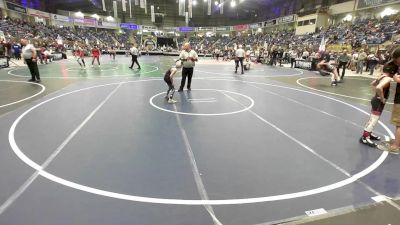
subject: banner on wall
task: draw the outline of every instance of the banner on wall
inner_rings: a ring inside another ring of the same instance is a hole
[[[147,26],[141,25],[143,26],[140,26],[142,30],[153,31],[157,31],[157,27],[153,26]]]
[[[80,25],[92,26],[96,26],[96,20],[94,19],[87,19],[73,18],[74,23]]]
[[[103,21],[99,20],[98,22],[98,26],[100,27],[109,28],[118,28],[118,24],[115,22],[111,22]]]
[[[207,15],[211,15],[211,0],[208,0],[207,5],[208,3],[207,8],[208,6],[207,11]]]
[[[122,0],[122,11],[125,12],[126,12],[126,0]]]
[[[163,30],[172,31],[177,31],[177,27],[169,27],[165,26],[167,27],[163,27]]]
[[[138,30],[139,28],[140,27],[136,24],[125,23],[121,23],[120,26],[120,28],[125,29],[134,30]]]
[[[25,13],[27,13],[27,9],[21,6],[8,2],[6,2],[7,9],[21,13],[27,14]]]
[[[51,19],[53,20],[65,22],[70,22],[70,18],[67,16],[59,15],[55,14],[51,14]]]
[[[27,8],[29,9],[27,11],[29,15],[38,17],[48,19],[50,18],[50,13],[45,12],[33,9]]]
[[[129,0],[129,8],[130,18],[132,18],[132,2],[131,1],[133,0]]]
[[[281,17],[276,19],[276,24],[282,24],[294,22],[296,19],[296,15],[288,15],[290,16]]]
[[[400,0],[359,0],[358,2],[357,9],[367,8],[371,7],[375,7],[386,4],[396,3],[400,3]]]
[[[115,1],[113,1],[113,8],[114,14],[114,18],[118,18],[118,17],[117,2]]]
[[[231,27],[229,26],[225,26],[227,27],[216,27],[215,30],[220,32],[225,31],[231,31]]]
[[[179,27],[178,30],[180,32],[194,32],[195,30],[195,28],[193,27]]]
[[[105,2],[105,0],[102,0],[102,7],[103,11],[106,11]]]
[[[213,27],[199,27],[198,26],[197,31],[215,31],[215,28]]]
[[[236,31],[243,31],[248,30],[249,26],[250,25],[244,24],[246,25],[237,25],[233,26],[233,30]]]
[[[154,24],[155,20],[155,16],[154,5],[151,5],[150,9],[151,13],[151,20]]]
[[[189,18],[193,18],[192,17],[193,4],[192,0],[188,0],[188,10]]]

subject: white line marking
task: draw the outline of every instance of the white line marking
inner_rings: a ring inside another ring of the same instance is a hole
[[[9,103],[2,105],[0,105],[0,108],[2,108],[16,104],[33,98],[43,93],[46,89],[44,85],[37,83],[24,81],[20,81],[4,80],[0,80],[0,82],[18,83],[20,83],[33,84],[38,86],[41,87],[41,91],[33,95],[23,99]]]
[[[90,79],[109,78],[127,77],[131,77],[137,75],[141,75],[155,72],[159,70],[159,67],[155,66],[148,65],[144,65],[144,67],[147,66],[154,68],[153,70],[145,72],[141,72],[123,75],[118,75],[100,76],[99,77],[91,76],[87,77],[83,76],[77,76],[59,77],[43,76],[40,78],[45,79]],[[22,68],[18,68],[16,69],[15,69],[8,71],[8,74],[12,76],[26,78],[30,76],[27,76],[21,75],[13,73],[15,71],[20,69]]]
[[[259,77],[263,78],[280,77],[287,77],[303,75],[304,73],[304,71],[296,69],[293,69],[299,72],[298,73],[285,75],[253,75],[245,73],[244,75],[234,74],[233,70],[231,74],[227,73],[222,73],[210,72],[196,69],[195,72],[205,73],[209,74],[213,74],[222,76],[226,76],[230,77],[234,76],[243,77],[254,77],[259,78]]]
[[[233,205],[257,203],[276,201],[303,197],[318,194],[337,189],[352,183],[367,175],[379,167],[385,160],[389,154],[388,152],[383,152],[375,162],[365,169],[344,180],[335,183],[309,190],[286,194],[262,197],[236,199],[214,200],[196,200],[174,199],[156,198],[137,196],[124,194],[97,189],[72,182],[56,176],[43,170],[40,166],[25,155],[16,143],[15,136],[14,134],[17,126],[22,119],[31,111],[49,102],[67,95],[80,92],[86,90],[113,85],[117,85],[121,83],[111,83],[107,84],[99,85],[73,91],[59,95],[44,101],[34,106],[23,113],[15,120],[10,129],[9,134],[9,139],[10,145],[16,155],[25,163],[29,166],[38,171],[40,175],[52,181],[71,188],[98,195],[113,198],[130,201],[163,204],[186,205]],[[289,87],[257,82],[218,78],[214,79],[209,79],[201,78],[204,80],[222,81],[239,82],[249,84],[257,84],[281,88],[310,94],[341,103],[366,115],[370,115],[367,112],[349,103],[327,96],[322,95],[314,92]],[[163,79],[150,79],[146,80],[140,80],[121,82],[124,83],[129,83],[155,81],[160,81]],[[379,123],[388,133],[394,139],[394,135],[386,125],[379,121]]]
[[[42,171],[43,170],[47,168],[47,167],[56,157],[64,148],[76,135],[100,109],[116,92],[122,85],[122,83],[121,83],[93,110],[83,121],[82,121],[78,127],[74,129],[74,130],[57,148],[46,160],[40,167]],[[39,175],[40,174],[40,170],[38,170],[33,174],[25,181],[23,185],[18,188],[16,192],[11,195],[0,207],[0,215],[6,211],[8,207],[10,207],[23,193],[36,179]]]
[[[310,147],[292,136],[271,122],[268,121],[253,111],[252,110],[248,110],[248,112],[252,114],[260,120],[276,130],[282,134],[311,153],[318,158],[330,165],[337,170],[349,177],[351,176],[350,173],[349,173],[337,165],[316,152]],[[242,105],[242,103],[225,93],[222,94],[226,95],[229,98],[241,105]]]
[[[340,120],[344,122],[352,125],[359,128],[364,129],[364,126],[362,126],[356,123],[343,118],[339,116],[337,116],[327,112],[314,107],[303,103],[288,97],[286,97],[275,92],[264,89],[252,84],[249,85],[252,86],[262,91],[273,95],[279,97],[288,101],[302,106],[310,109],[314,111],[319,112],[330,117]],[[378,133],[381,135],[385,135],[383,133],[377,132]]]
[[[297,101],[293,99],[286,97],[283,96],[271,91],[264,89],[252,84],[250,84],[250,85],[263,91],[282,98],[286,100],[303,106],[309,108],[313,110],[332,117],[335,118],[336,118],[345,122],[353,125],[360,128],[364,129],[364,127],[340,117],[334,115],[324,111],[318,109],[303,103]],[[376,195],[381,196],[383,195],[365,183],[360,180],[358,180],[359,183],[363,185],[366,189],[375,194]],[[398,206],[395,202],[388,200],[386,200],[388,203],[397,209],[400,209],[399,204]],[[391,139],[386,135],[385,134],[385,138],[387,141]]]
[[[159,110],[176,114],[186,115],[195,116],[223,116],[235,114],[244,112],[252,108],[255,104],[253,99],[248,96],[245,95],[240,93],[228,91],[226,90],[206,89],[192,89],[192,91],[206,91],[225,92],[230,93],[232,94],[241,96],[249,100],[250,104],[250,105],[240,110],[230,112],[220,113],[191,113],[169,110],[156,105],[154,102],[154,99],[161,95],[165,95],[165,92],[160,92],[162,93],[157,94],[150,98],[149,103],[155,108]]]
[[[305,88],[316,91],[332,95],[334,95],[347,98],[359,100],[366,101],[371,101],[371,99],[360,98],[358,97],[350,96],[342,94],[332,93],[334,92],[325,91],[310,87],[306,85],[300,83],[302,82],[299,81],[309,79],[322,79],[325,77],[304,77],[306,78],[301,78],[296,81],[297,84]],[[393,105],[395,103],[389,102],[386,103],[389,104]]]
[[[85,70],[89,69],[89,71],[95,71],[93,72],[102,71],[114,71],[118,69],[118,66],[115,66],[107,68],[108,67],[104,68],[103,67],[103,66],[100,67],[88,68]],[[79,67],[74,67],[70,68],[62,69],[62,71],[71,71],[69,72],[78,71],[84,71]]]
[[[179,114],[175,114],[176,116],[177,122],[186,148],[186,152],[189,158],[190,162],[191,168],[200,198],[203,200],[209,200],[209,198],[204,184],[201,178],[194,154],[191,147],[187,134],[184,128],[183,127]],[[212,206],[210,205],[204,205],[205,208],[212,218],[215,225],[222,225],[222,224],[217,218],[214,211]],[[177,108],[174,104],[174,110],[177,111]]]

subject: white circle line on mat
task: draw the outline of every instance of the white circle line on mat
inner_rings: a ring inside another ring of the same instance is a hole
[[[155,68],[153,70],[149,71],[136,73],[132,74],[122,75],[101,76],[97,77],[91,76],[90,77],[78,76],[58,77],[50,76],[42,76],[42,79],[90,79],[109,78],[128,77],[130,77],[138,75],[146,74],[158,71],[160,67],[148,65],[150,66],[149,67]],[[14,69],[9,71],[8,70],[8,74],[12,76],[19,77],[27,78],[30,76],[19,75],[21,74],[16,74],[13,72],[19,69]]]
[[[223,76],[233,76],[248,77],[265,78],[282,77],[286,77],[299,76],[304,74],[304,72],[302,70],[294,69],[295,70],[298,72],[294,74],[282,75],[253,75],[245,73],[242,75],[234,74],[233,70],[232,73],[221,73],[211,72],[195,69],[195,72],[197,72],[211,74]]]
[[[25,98],[21,99],[20,100],[5,104],[1,105],[0,104],[0,108],[2,108],[16,104],[20,103],[27,100],[31,99],[43,93],[46,89],[44,85],[38,83],[25,81],[20,81],[4,80],[0,80],[0,82],[18,83],[20,83],[33,84],[38,86],[41,87],[41,90],[37,93]]]
[[[183,115],[196,116],[222,116],[235,114],[247,111],[251,109],[254,105],[255,103],[253,99],[243,94],[235,92],[225,90],[209,89],[192,89],[192,91],[209,91],[224,92],[232,94],[241,96],[249,100],[250,104],[250,105],[240,110],[230,112],[220,113],[194,113],[182,112],[170,110],[160,107],[155,104],[153,100],[157,97],[161,95],[165,94],[165,92],[162,92],[155,95],[151,97],[149,101],[150,105],[159,110],[166,112]]]
[[[291,199],[303,197],[317,194],[337,189],[352,183],[372,172],[382,164],[388,156],[389,152],[383,152],[375,162],[365,169],[343,180],[324,186],[308,190],[292,193],[261,197],[236,199],[212,200],[196,200],[176,199],[156,198],[130,195],[103,190],[87,186],[63,179],[44,170],[40,165],[33,161],[24,154],[16,143],[15,136],[15,130],[20,121],[31,111],[48,102],[64,96],[86,90],[94,89],[95,88],[126,83],[157,81],[161,81],[161,79],[153,79],[149,80],[144,80],[120,82],[113,83],[94,86],[69,92],[50,98],[30,108],[20,115],[13,123],[9,131],[9,142],[15,154],[25,163],[34,169],[37,170],[40,175],[52,181],[71,188],[98,195],[108,197],[124,200],[149,203],[183,205],[232,205],[258,203]],[[304,90],[283,86],[271,84],[256,82],[245,81],[225,79],[211,79],[225,81],[249,83],[281,88],[314,95],[344,104],[366,115],[370,115],[367,112],[355,106],[340,100],[312,92]],[[388,127],[379,120],[379,123],[388,133],[391,138],[395,137]]]
[[[326,77],[304,77],[306,78],[301,78],[296,81],[296,83],[302,87],[315,91],[324,93],[337,96],[353,99],[365,101],[371,101],[371,99],[368,99],[357,97],[341,94],[336,93],[322,90],[317,89],[303,84],[299,81],[311,79],[322,79]],[[391,104],[393,105],[395,103],[389,102],[385,103],[387,104]],[[354,79],[352,78],[347,78],[350,79]]]

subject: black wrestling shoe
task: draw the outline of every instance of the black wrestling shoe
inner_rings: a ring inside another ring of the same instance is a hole
[[[361,137],[360,139],[360,143],[364,144],[370,147],[376,148],[377,146],[377,144],[372,141],[371,140],[369,137]]]
[[[373,140],[380,141],[381,139],[382,138],[372,133],[370,135],[370,139]]]
[[[35,82],[35,80],[31,79],[29,79],[28,82]]]

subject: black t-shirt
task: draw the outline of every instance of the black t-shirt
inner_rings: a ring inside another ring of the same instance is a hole
[[[400,70],[400,67],[395,64],[392,60],[385,64],[383,68],[383,73],[386,73],[390,75],[390,77],[393,77],[395,75],[400,73],[399,68]],[[397,83],[395,96],[394,101],[395,104],[400,104],[400,84],[398,83]]]

